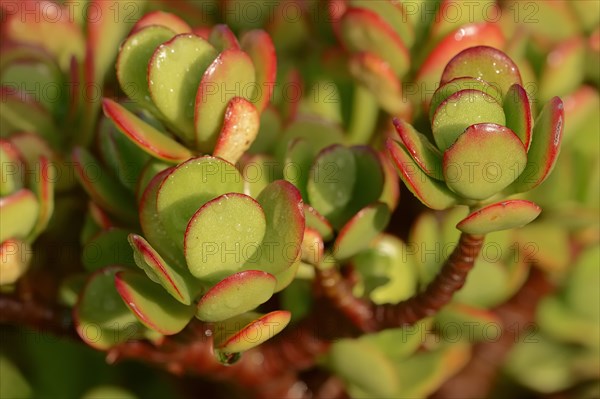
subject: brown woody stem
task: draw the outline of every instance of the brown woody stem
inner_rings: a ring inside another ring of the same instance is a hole
[[[434,315],[443,307],[450,302],[454,293],[462,287],[480,252],[484,241],[484,236],[462,233],[456,247],[443,266],[441,271],[425,290],[410,298],[397,304],[376,305],[367,300],[354,297],[347,282],[343,280],[338,270],[334,268],[317,271],[317,277],[323,287],[324,293],[334,305],[352,321],[354,325],[364,332],[379,331],[388,328],[400,327],[414,324],[424,318]]]

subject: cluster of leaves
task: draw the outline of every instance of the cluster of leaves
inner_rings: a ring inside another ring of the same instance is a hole
[[[172,2],[164,1],[116,3],[90,0],[76,6],[95,5],[102,18],[27,19],[7,5],[3,10],[3,55],[0,65],[2,92],[0,120],[2,169],[0,285],[9,290],[28,267],[33,241],[51,224],[56,194],[85,190],[88,211],[80,234],[83,272],[68,277],[61,287],[60,300],[72,307],[78,335],[93,348],[106,350],[131,339],[147,339],[159,346],[165,335],[179,334],[193,317],[210,324],[215,354],[226,364],[312,311],[314,269],[339,268],[356,272],[353,294],[379,304],[394,304],[418,294],[437,274],[460,232],[487,236],[501,257],[479,259],[463,290],[445,310],[418,325],[336,342],[321,363],[345,380],[350,394],[357,397],[427,396],[469,362],[472,342],[486,340],[484,326],[502,324],[491,309],[509,299],[524,283],[533,260],[522,252],[539,236],[540,250],[532,257],[546,270],[568,281],[560,293],[542,303],[538,316],[546,346],[518,346],[507,364],[507,371],[523,384],[542,391],[552,364],[536,374],[527,371],[558,351],[576,371],[594,364],[585,350],[597,351],[597,310],[585,306],[598,250],[586,249],[570,269],[572,237],[582,247],[596,244],[598,225],[588,221],[598,214],[598,84],[597,67],[599,20],[582,2],[535,2],[542,23],[528,24],[517,1],[480,1],[474,14],[466,3],[451,0],[406,2],[357,0],[254,2],[260,17],[249,21],[246,1]],[[420,215],[405,242],[385,231],[399,202],[399,178],[426,207],[446,213]],[[513,232],[537,218],[542,209],[533,200],[553,210],[576,234],[566,233],[550,218]],[[593,375],[565,376],[547,391],[563,389]],[[479,328],[462,330],[458,342],[445,336],[445,325]],[[573,322],[587,332],[585,339],[565,326]],[[568,146],[558,161],[563,129]],[[44,5],[64,11],[67,6],[44,1]],[[290,4],[300,12],[292,19],[288,13]],[[61,15],[89,15],[72,9]],[[445,17],[455,8],[460,18]],[[491,9],[500,17],[489,22]],[[556,163],[557,171],[543,187]],[[47,94],[56,85],[57,96]]]

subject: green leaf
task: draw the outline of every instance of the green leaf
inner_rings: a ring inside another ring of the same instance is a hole
[[[105,168],[93,157],[89,151],[81,147],[79,147],[73,150],[72,156],[74,163],[74,170],[79,181],[90,197],[100,206],[121,219],[128,222],[132,222],[136,220],[135,209],[135,200],[132,193],[128,191],[112,176],[108,174]]]
[[[235,164],[248,149],[258,134],[260,122],[260,117],[258,112],[252,103],[242,97],[234,97],[229,102],[226,109],[223,124],[213,152],[213,155]]]
[[[355,79],[372,93],[385,111],[391,114],[406,114],[408,111],[408,106],[402,94],[402,84],[389,63],[375,54],[370,52],[362,52],[353,55],[350,61],[350,71]]]
[[[440,253],[442,252],[440,246],[445,244],[441,238],[439,223],[435,215],[431,212],[423,212],[417,218],[411,227],[407,244],[408,248],[406,254],[406,256],[411,258],[417,267],[419,276],[419,286],[424,287],[432,281],[440,270],[442,262]]]
[[[473,344],[477,342],[494,340],[499,337],[502,320],[494,312],[461,303],[455,303],[453,302],[445,306],[435,317],[434,325],[439,326],[443,339],[452,342],[459,340]],[[481,284],[486,287],[485,281],[477,281]]]
[[[151,26],[159,26],[168,28],[176,34],[187,33],[192,31],[192,29],[183,19],[172,13],[161,11],[153,11],[145,14],[138,20],[132,29],[132,32],[136,33],[144,28]]]
[[[184,232],[191,218],[202,205],[224,193],[243,192],[243,180],[237,169],[232,164],[215,157],[206,156],[197,158],[193,158],[179,165],[169,173],[160,186],[157,198],[156,209],[161,222],[169,236],[179,248],[183,249]],[[148,241],[154,246],[154,242]]]
[[[197,305],[196,312],[196,317],[203,321],[214,322],[223,321],[230,318],[252,310],[268,300],[273,294],[276,284],[276,279],[271,275],[262,271],[252,270],[246,270],[227,277],[211,288],[200,300]]]
[[[475,266],[467,277],[464,287],[454,295],[455,301],[461,303],[480,308],[491,308],[504,302],[508,299],[509,291],[509,277],[507,268],[501,261],[494,259],[489,259],[483,256],[477,260]]]
[[[0,243],[9,238],[23,239],[27,238],[37,223],[40,206],[35,196],[30,190],[25,189],[21,189],[11,194],[0,198],[0,209],[2,213],[0,220]]]
[[[122,90],[129,98],[146,107],[155,110],[155,106],[151,99],[147,76],[148,65],[152,56],[159,45],[171,39],[176,33],[165,26],[154,25],[141,28],[134,33],[132,33],[122,45],[117,59],[116,68],[117,76]]]
[[[412,158],[427,175],[438,180],[442,180],[442,157],[439,151],[429,140],[426,136],[420,133],[411,125],[407,122],[397,118],[393,119],[394,126],[405,147],[409,152]]]
[[[314,155],[312,147],[306,139],[301,138],[297,138],[289,141],[284,163],[283,174],[285,179],[296,186],[302,194],[302,198],[306,201],[308,201],[307,186],[310,170],[314,159]]]
[[[33,254],[32,249],[28,243],[17,239],[8,239],[0,243],[0,286],[12,284],[16,282],[27,270]]]
[[[128,231],[117,228],[110,228],[112,229],[102,231],[85,244],[82,255],[82,262],[87,271],[94,271],[112,265],[134,267],[135,265],[131,249],[127,242]]]
[[[137,397],[128,391],[122,388],[115,386],[105,385],[97,386],[85,392],[81,398],[84,399],[137,399]]]
[[[244,270],[257,269],[276,275],[296,262],[300,252],[305,225],[302,199],[298,190],[289,182],[282,180],[277,180],[266,187],[257,198],[258,203],[262,206],[266,219],[266,231],[263,242],[256,252],[257,256],[252,257],[244,266]]]
[[[213,45],[218,52],[221,52],[227,49],[237,49],[241,48],[235,35],[227,25],[223,24],[216,24],[210,31],[208,39],[209,43]]]
[[[180,302],[186,305],[190,305],[195,296],[198,294],[201,288],[199,284],[185,268],[175,268],[166,263],[162,257],[156,252],[144,238],[135,234],[129,234],[128,239],[129,243],[133,249],[135,262],[146,274],[152,281],[159,284],[171,295]]]
[[[367,206],[358,212],[340,231],[334,244],[334,256],[338,259],[343,260],[369,247],[371,240],[385,229],[390,219],[391,214],[389,209],[386,204],[378,202]]]
[[[430,208],[437,210],[441,210],[449,208],[457,203],[457,197],[444,185],[440,182],[427,176],[419,167],[410,155],[407,149],[401,144],[389,138],[386,142],[386,148],[400,173],[401,178],[409,190],[425,205]]]
[[[385,23],[383,18],[374,12],[363,8],[348,8],[340,20],[341,38],[346,48],[355,53],[362,52],[371,52],[388,62],[394,71],[398,76],[402,76],[410,69],[410,56],[407,48],[401,37],[399,37],[392,27]]]
[[[531,143],[527,156],[527,164],[517,180],[509,187],[509,191],[515,193],[528,191],[542,183],[548,176],[552,170],[558,157],[564,128],[564,107],[562,102],[559,97],[554,97],[550,102],[546,104],[537,118],[534,124]]]
[[[407,23],[407,16],[404,9],[400,3],[390,2],[382,2],[366,0],[351,0],[349,3],[350,6],[369,10],[375,13],[390,27],[395,30],[396,34],[401,38],[403,43],[409,48],[413,45],[415,38],[415,33],[412,24]]]
[[[101,350],[109,348],[130,338],[134,338],[142,334],[142,328],[134,316],[123,302],[115,287],[115,274],[125,269],[117,266],[111,266],[92,273],[89,277],[82,291],[74,311],[74,319],[77,332],[84,342],[93,347]]]
[[[491,232],[524,226],[534,220],[541,212],[541,208],[532,202],[524,200],[508,200],[488,205],[473,212],[457,224],[456,228],[466,233],[473,234],[486,234]]]
[[[253,313],[248,313],[225,321],[215,326],[215,346],[220,352],[227,353],[233,353],[242,352],[257,346],[276,335],[286,327],[290,320],[291,316],[290,312],[281,310],[277,310],[264,315]]]
[[[324,217],[315,209],[311,206],[307,204],[304,204],[304,212],[306,219],[306,224],[307,228],[311,228],[316,230],[320,234],[324,241],[328,241],[332,239],[334,233],[333,228],[328,220]]]
[[[237,193],[228,193],[211,200],[201,207],[192,217],[185,232],[184,247],[186,260],[191,273],[196,277],[213,281],[220,279],[239,270],[245,263],[261,256],[261,247],[267,226],[267,222],[261,205],[249,196]]]
[[[338,145],[333,145],[322,150],[315,160],[311,169],[307,185],[307,193],[310,200],[310,204],[326,218],[331,221],[334,226],[340,226],[344,221],[344,213],[345,207],[351,202],[356,181],[356,163],[354,155],[351,149]]]
[[[496,102],[494,98],[478,90],[465,89],[455,93],[442,102],[435,112],[432,123],[433,136],[438,148],[443,152],[453,145],[468,127],[475,124],[488,123],[492,123],[505,126],[505,116],[501,105]]]
[[[132,113],[119,104],[109,99],[105,98],[103,101],[103,109],[106,116],[111,119],[117,129],[141,149],[155,158],[173,163],[183,162],[192,156],[191,152],[186,148],[171,138],[165,133],[161,132]]]
[[[171,166],[170,164],[151,158],[146,163],[142,169],[139,176],[137,180],[136,189],[136,198],[139,204],[142,199],[145,191],[149,184],[155,176],[167,169]]]
[[[276,159],[283,160],[289,145],[294,139],[301,138],[305,139],[312,147],[313,154],[317,154],[327,147],[344,142],[344,133],[339,125],[328,121],[316,118],[299,117],[286,127],[280,140],[276,152]]]
[[[266,108],[270,101],[276,80],[277,66],[277,61],[275,49],[270,37],[267,33],[262,30],[252,30],[244,33],[241,38],[241,47],[250,57],[256,69],[256,83],[258,88],[251,100],[260,114]]]
[[[444,179],[448,187],[461,196],[468,199],[483,200],[501,191],[518,178],[527,161],[527,154],[523,144],[513,131],[506,127],[489,123],[470,125],[466,130],[444,154],[443,159],[443,169]]]
[[[262,154],[256,154],[242,157],[239,166],[241,169],[244,180],[245,187],[244,192],[255,198],[258,196],[263,189],[279,177],[279,172],[276,167],[277,164],[270,155]]]
[[[143,275],[135,272],[121,271],[115,274],[115,285],[118,292],[127,306],[144,325],[153,330],[165,335],[172,335],[181,331],[188,323],[193,315],[194,307],[184,305],[174,300],[160,285],[156,284]]]
[[[467,76],[455,78],[441,85],[434,93],[430,103],[429,112],[429,118],[431,122],[435,113],[440,104],[453,94],[465,89],[480,91],[494,98],[498,104],[503,104],[503,95],[499,92],[498,88],[480,79]]]
[[[503,102],[503,107],[506,118],[506,126],[516,134],[524,144],[526,150],[528,150],[531,143],[531,139],[533,123],[529,99],[525,90],[522,86],[516,84],[511,86],[506,95]]]
[[[170,174],[174,168],[169,168],[157,174],[148,184],[140,200],[139,211],[139,217],[140,225],[146,239],[159,253],[171,263],[182,268],[186,265],[182,249],[183,244],[176,241],[170,236],[162,222],[157,209],[157,202],[158,192],[163,182]]]
[[[237,49],[228,49],[219,54],[206,70],[197,89],[194,114],[195,134],[195,142],[198,149],[205,152],[211,152],[217,140],[229,101],[235,97],[242,97],[250,100],[254,99],[256,89],[255,74],[255,69],[251,59],[246,53]]]
[[[274,275],[276,279],[276,285],[274,289],[274,293],[282,291],[290,285],[294,281],[302,262],[300,261],[295,261],[292,265],[280,272]]]
[[[498,88],[503,95],[507,94],[510,87],[514,84],[522,85],[521,77],[517,65],[503,52],[493,47],[485,46],[476,46],[465,49],[452,58],[443,71],[441,79],[441,83],[445,83],[457,77],[471,77],[481,79]]]
[[[217,51],[205,40],[193,34],[182,34],[175,37],[170,41],[159,46],[154,53],[148,65],[148,77],[150,92],[153,102],[165,117],[182,135],[187,142],[194,142],[194,112],[196,105],[196,92],[200,84],[203,74],[217,56]]]
[[[327,362],[334,372],[348,383],[356,386],[367,394],[382,398],[394,397],[400,388],[393,363],[388,359],[380,349],[372,343],[365,340],[353,340],[345,339],[336,342],[332,345]]]

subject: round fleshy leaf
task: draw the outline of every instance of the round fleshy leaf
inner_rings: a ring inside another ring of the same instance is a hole
[[[534,220],[541,212],[541,208],[532,202],[524,200],[510,200],[492,204],[473,212],[464,219],[458,223],[456,227],[463,232],[471,234],[486,234],[492,232],[524,226]]]
[[[410,64],[410,57],[406,46],[401,39],[387,23],[376,13],[367,9],[361,8],[349,8],[343,16],[340,22],[341,34],[344,44],[351,52],[372,52],[389,63],[392,68],[398,76],[402,76],[409,70]]]
[[[307,227],[306,226],[302,243],[301,254],[301,260],[306,263],[314,265],[318,265],[321,261],[323,257],[324,251],[324,244],[323,239],[318,232],[314,229]]]
[[[569,307],[591,322],[596,322],[597,326],[600,318],[600,304],[599,293],[596,282],[598,282],[600,278],[598,265],[600,264],[600,248],[597,244],[587,248],[579,255],[575,265],[565,288],[565,301]]]
[[[275,293],[279,292],[283,290],[291,284],[294,280],[302,263],[301,261],[297,261],[286,269],[273,276],[276,278],[276,285],[274,291]]]
[[[513,192],[524,192],[530,190],[543,182],[548,176],[552,170],[558,157],[564,128],[564,107],[560,98],[554,97],[550,102],[546,104],[537,118],[534,125],[530,147],[527,156],[527,164],[517,180],[511,185],[510,190]]]
[[[89,345],[98,349],[107,349],[121,342],[140,336],[143,329],[132,313],[123,302],[115,287],[115,274],[123,269],[119,267],[111,266],[97,271],[91,274],[82,290],[75,308],[73,317],[78,335]]]
[[[356,163],[353,152],[349,148],[339,145],[333,145],[321,151],[315,160],[310,172],[309,178],[307,184],[307,193],[310,200],[310,204],[326,218],[336,225],[343,216],[345,208],[352,199],[354,188],[356,181]]]
[[[211,200],[225,193],[236,192],[243,192],[243,180],[238,170],[230,163],[215,157],[206,156],[191,159],[177,166],[165,179],[160,186],[157,197],[156,210],[164,227],[171,239],[182,249],[184,233],[190,219],[201,206]],[[154,246],[155,242],[149,241]]]
[[[161,285],[170,294],[182,304],[189,305],[196,295],[200,291],[198,282],[189,273],[185,268],[174,268],[164,261],[164,260],[150,245],[144,238],[135,234],[128,234],[128,240],[134,252],[133,256],[136,264],[142,269],[151,280]]]
[[[345,142],[344,134],[339,125],[321,119],[311,118],[298,118],[288,125],[279,141],[279,146],[277,149],[277,159],[283,160],[289,144],[293,140],[299,138],[303,138],[311,145],[313,153],[315,154],[332,145]]]
[[[256,198],[264,188],[274,181],[279,176],[275,168],[276,163],[271,156],[264,154],[243,156],[238,166],[242,168],[242,174],[244,178],[244,193]]]
[[[405,11],[401,4],[394,2],[362,0],[349,0],[349,6],[352,7],[361,8],[370,10],[374,12],[393,29],[402,40],[405,45],[410,48],[413,44],[415,39],[415,33],[412,24],[407,23],[407,16]]]
[[[385,229],[390,219],[391,214],[389,209],[386,204],[380,203],[375,203],[364,208],[357,213],[340,231],[334,244],[334,256],[338,259],[346,259],[368,247],[372,239],[374,238]]]
[[[300,253],[302,239],[305,227],[302,198],[298,190],[289,182],[282,180],[277,180],[266,187],[256,199],[264,211],[267,225],[265,236],[260,248],[256,252],[257,256],[251,257],[244,266],[244,270],[255,269],[262,270],[275,275],[288,268],[297,260]]]
[[[498,104],[503,104],[503,95],[499,92],[498,88],[481,79],[470,77],[457,77],[441,85],[434,93],[430,103],[429,114],[430,121],[432,121],[436,110],[442,102],[455,93],[467,89],[480,91],[494,98]]]
[[[14,283],[26,272],[33,254],[30,246],[26,242],[16,239],[7,239],[0,244],[0,286]]]
[[[413,261],[405,255],[412,252],[412,248],[407,247],[401,240],[391,235],[383,233],[371,241],[369,248],[358,253],[351,258],[350,262],[360,274],[361,296],[367,295],[375,304],[394,303],[410,298],[416,292],[418,285],[417,271]],[[359,285],[354,287],[355,294]]]
[[[453,30],[469,23],[480,22],[490,19],[488,16],[495,15],[501,15],[503,10],[500,9],[495,0],[485,0],[475,3],[468,3],[458,0],[441,0],[436,8],[438,12],[432,17],[430,39],[437,40]],[[432,12],[427,7],[424,2],[420,6],[426,9],[420,13],[420,18],[427,18],[425,15]]]
[[[136,198],[140,204],[142,199],[145,191],[149,184],[156,175],[169,168],[171,165],[162,161],[150,158],[144,166],[141,171],[137,181],[135,189],[136,193]]]
[[[548,55],[540,77],[538,99],[542,102],[546,102],[554,96],[561,96],[568,95],[579,87],[582,83],[585,77],[586,53],[586,45],[583,37],[577,36],[556,45]],[[592,57],[587,56],[588,59]]]
[[[517,66],[505,53],[493,47],[485,46],[478,46],[465,49],[452,58],[445,68],[442,74],[441,83],[445,83],[450,81],[455,78],[468,76],[481,79],[495,86],[505,95],[513,84],[517,84],[522,85],[521,77]]]
[[[192,217],[185,232],[184,247],[186,260],[191,273],[197,278],[212,280],[221,279],[230,274],[239,270],[242,265],[251,259],[261,257],[260,250],[267,226],[265,215],[260,204],[250,197],[240,193],[228,193],[214,199],[203,205]]]
[[[379,199],[383,191],[385,178],[383,168],[378,153],[368,145],[349,147],[353,154],[356,168],[355,182],[360,182],[360,184],[354,184],[352,198],[345,209],[342,220],[336,221],[338,229],[351,218],[361,209]]]
[[[353,340],[345,339],[337,342],[333,345],[329,353],[328,362],[335,372],[341,377],[357,387],[368,395],[374,397],[386,398],[395,397],[399,388],[394,365],[381,349],[380,349],[372,343],[365,340]]]
[[[194,307],[185,305],[175,300],[159,285],[153,282],[144,275],[135,272],[121,271],[116,273],[114,283],[119,294],[127,306],[144,325],[153,330],[165,335],[172,335],[181,331],[188,323],[193,315]]]
[[[285,156],[283,172],[284,178],[296,186],[300,191],[304,200],[308,202],[308,195],[306,191],[310,171],[314,157],[313,149],[308,140],[298,138],[289,142],[288,148]]]
[[[527,93],[523,87],[515,83],[508,91],[503,102],[503,107],[506,118],[506,126],[514,132],[524,144],[526,150],[528,150],[531,142],[532,128],[533,124],[531,111],[531,107]]]
[[[183,136],[189,142],[193,142],[194,136],[194,115],[196,92],[203,74],[215,59],[218,53],[207,41],[193,34],[181,34],[156,49],[148,66],[148,78],[151,97],[155,105],[167,119]]]
[[[73,150],[72,156],[74,163],[74,170],[79,181],[90,197],[100,206],[111,213],[126,221],[136,221],[135,199],[131,193],[103,168],[98,160],[93,157],[89,151],[81,147],[79,147]]]
[[[171,37],[175,34],[187,33],[192,31],[191,27],[183,20],[176,15],[175,14],[161,11],[154,11],[147,13],[138,20],[132,29],[132,34],[146,27],[154,26],[165,27],[174,32]],[[169,40],[167,39],[163,41]]]
[[[501,105],[494,100],[494,98],[480,91],[476,90],[466,89],[458,92],[452,95],[442,102],[436,111],[433,117],[432,124],[433,136],[438,148],[443,152],[451,146],[457,139],[469,126],[480,123],[494,123],[500,125],[505,125],[505,116]]]
[[[188,159],[192,156],[191,152],[185,147],[144,121],[122,106],[112,100],[105,98],[103,101],[103,109],[106,116],[111,119],[117,129],[127,137],[141,149],[155,158],[174,163],[182,162]]]
[[[23,239],[27,237],[35,226],[38,216],[40,207],[35,196],[30,190],[24,189],[20,189],[12,194],[4,197],[0,197],[0,209],[2,216],[0,219],[0,243],[9,238]]]
[[[219,24],[214,26],[211,30],[209,35],[208,40],[215,48],[219,52],[232,48],[235,49],[241,48],[235,35],[227,25],[223,24]]]
[[[470,47],[484,44],[492,47],[503,48],[505,43],[504,35],[498,24],[494,23],[471,23],[463,26],[451,32],[445,36],[429,54],[423,63],[417,74],[416,80],[422,89],[417,92],[417,101],[421,101],[425,104],[428,104],[433,91],[438,87],[441,75],[444,68],[451,59],[460,51]]]
[[[350,71],[355,79],[370,91],[381,105],[381,107],[391,114],[406,114],[409,108],[408,104],[402,96],[402,85],[389,63],[375,54],[370,52],[362,52],[352,56],[350,63]]]
[[[148,65],[153,54],[158,47],[163,43],[171,39],[176,33],[169,28],[162,26],[147,26],[129,36],[120,49],[116,65],[117,77],[124,93],[131,99],[151,109],[155,109],[154,104],[151,99],[147,76]]]
[[[257,346],[276,335],[284,329],[290,321],[291,313],[287,311],[277,310],[264,315],[253,313],[247,313],[239,317],[227,320],[221,324],[216,326],[215,337],[215,345],[220,352],[227,353],[235,353],[242,352]]]
[[[116,228],[111,229],[100,232],[84,245],[82,253],[82,262],[87,271],[94,271],[112,265],[127,266],[131,267],[135,265],[131,249],[127,243],[128,231]]]
[[[516,180],[527,162],[527,154],[524,146],[520,139],[509,128],[495,124],[486,123],[469,126],[466,130],[444,154],[443,161],[443,167],[444,179],[449,188],[466,199],[483,200],[499,192]]]
[[[252,100],[260,114],[266,108],[272,96],[274,87],[276,81],[277,63],[275,48],[269,35],[265,32],[261,30],[252,30],[245,33],[241,38],[241,47],[251,58],[256,69],[256,83],[258,88]]]
[[[455,295],[453,299],[457,302],[480,308],[488,309],[499,305],[507,300],[510,294],[509,289],[509,276],[507,267],[500,261],[496,259],[491,260],[482,255],[481,259],[477,259],[475,266],[470,272],[463,287]],[[497,243],[491,241],[493,246]]]
[[[396,363],[396,374],[399,386],[402,387],[402,395],[408,398],[421,397],[429,397],[446,381],[447,381],[460,370],[464,368],[471,358],[471,349],[472,345],[458,342],[454,342],[450,345],[444,345],[432,350],[419,352],[408,358]]]
[[[407,149],[401,144],[389,138],[386,142],[386,148],[400,173],[401,178],[409,190],[424,204],[430,208],[437,210],[441,210],[446,209],[456,204],[457,198],[446,186],[425,174],[413,159]]]
[[[307,204],[304,204],[304,212],[306,219],[306,227],[311,228],[315,230],[320,234],[324,241],[328,241],[332,239],[334,233],[333,228],[328,220],[315,209],[311,206]]]
[[[206,70],[197,89],[195,100],[194,122],[195,126],[195,138],[197,148],[205,152],[211,152],[216,142],[229,101],[235,97],[242,97],[250,100],[254,99],[256,86],[255,81],[255,68],[249,56],[241,50],[235,49],[228,49],[219,54]]]
[[[393,122],[394,126],[404,145],[411,155],[413,159],[427,175],[441,181],[442,177],[442,157],[438,149],[431,143],[427,137],[417,131],[414,127],[404,120],[394,118]]]
[[[163,182],[170,174],[174,168],[169,168],[157,174],[148,184],[141,198],[139,208],[139,220],[142,231],[146,239],[167,261],[176,266],[185,268],[185,260],[181,251],[182,245],[178,243],[170,237],[160,218],[157,209],[157,199],[159,189]]]
[[[232,163],[236,163],[239,159],[248,149],[258,134],[260,122],[260,117],[257,110],[254,105],[247,100],[241,97],[235,97],[229,101],[226,110],[223,124],[212,155],[220,157]]]
[[[224,279],[210,289],[201,299],[197,304],[196,313],[196,317],[203,321],[214,322],[222,321],[249,311],[254,309],[269,299],[273,294],[276,284],[276,279],[271,275],[261,271],[251,270],[247,270],[232,275]]]

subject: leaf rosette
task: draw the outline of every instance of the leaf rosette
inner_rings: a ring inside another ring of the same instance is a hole
[[[556,96],[544,107],[533,124],[530,101],[523,87],[518,69],[509,57],[498,49],[479,45],[460,52],[449,62],[444,70],[439,87],[432,97],[429,115],[431,123],[431,140],[404,120],[395,119],[394,124],[401,140],[388,139],[386,146],[406,185],[424,204],[433,209],[445,209],[458,204],[465,204],[477,209],[456,226],[462,231],[473,234],[484,234],[488,232],[521,226],[536,218],[541,209],[532,202],[521,200],[498,200],[505,196],[528,191],[542,183],[551,172],[558,157],[564,124],[563,102]]]

